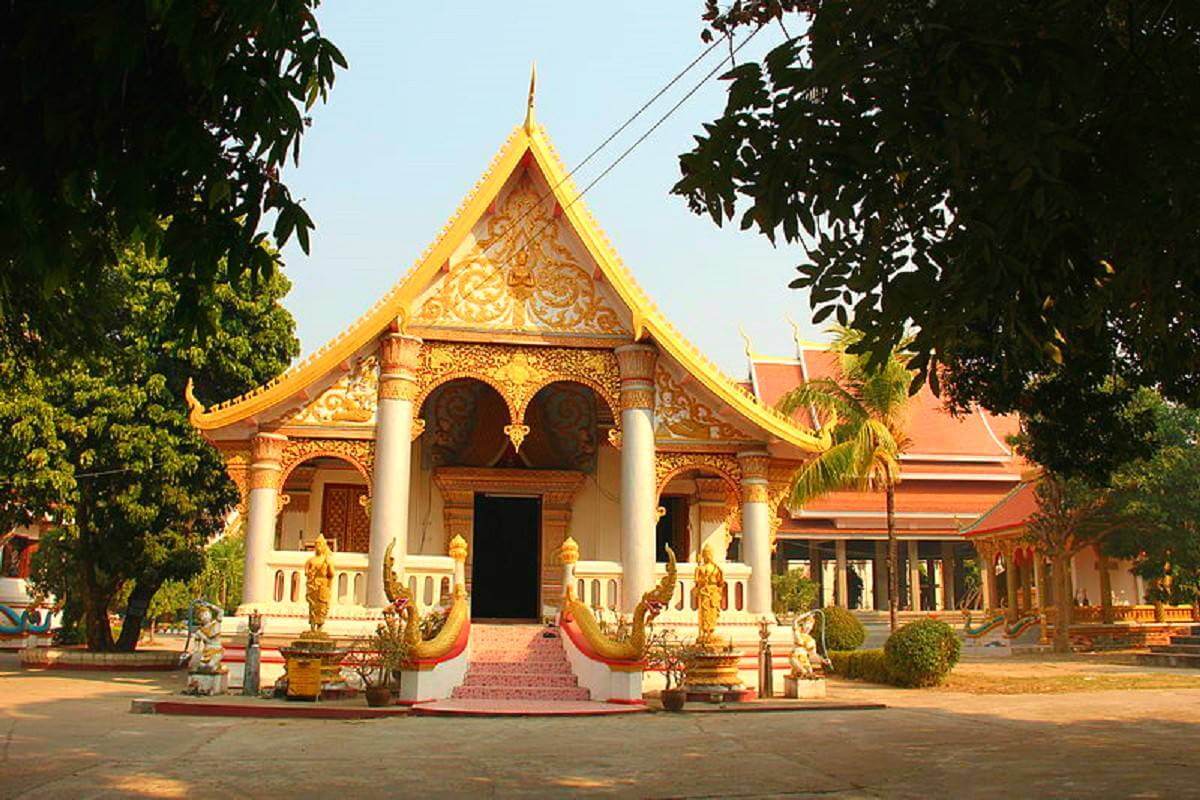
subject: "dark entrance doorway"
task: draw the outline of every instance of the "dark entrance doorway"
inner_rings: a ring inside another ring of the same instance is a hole
[[[474,553],[472,561],[472,617],[479,619],[536,619],[540,617],[539,592],[540,498],[495,496],[476,494],[474,502]]]

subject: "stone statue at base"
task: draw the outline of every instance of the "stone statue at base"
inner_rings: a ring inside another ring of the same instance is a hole
[[[794,647],[789,657],[790,677],[796,679],[812,680],[821,677],[816,668],[828,666],[828,660],[819,654],[816,639],[811,635],[815,622],[815,616],[810,612],[799,617],[792,622],[792,630]]]
[[[216,605],[203,601],[197,601],[198,608],[191,633],[194,638],[194,643],[189,662],[188,682],[184,691],[189,694],[208,695],[224,694],[228,687],[228,678],[227,669],[222,664],[224,649],[220,639],[221,627],[221,611]]]
[[[785,696],[794,699],[814,699],[826,697],[826,687],[822,669],[830,664],[829,660],[819,653],[816,638],[811,634],[815,623],[815,612],[808,612],[795,619],[792,624],[793,641],[794,646],[789,658],[790,672],[785,678]]]
[[[322,534],[318,534],[314,547],[314,554],[306,561],[304,566],[306,581],[306,600],[311,634],[318,635],[323,634],[322,629],[327,618],[331,599],[333,572],[332,555],[325,538]]]

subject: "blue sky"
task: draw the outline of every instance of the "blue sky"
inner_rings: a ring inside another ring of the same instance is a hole
[[[292,242],[285,249],[286,273],[295,285],[286,303],[297,318],[303,353],[312,352],[375,302],[421,254],[481,174],[513,126],[523,118],[531,61],[538,63],[537,115],[571,168],[701,51],[699,2],[528,2],[390,3],[338,0],[321,5],[318,14],[324,33],[342,49],[350,68],[340,73],[328,104],[314,109],[314,124],[303,141],[300,167],[288,170],[287,181],[317,223],[309,257]],[[745,363],[738,325],[744,326],[757,351],[789,356],[793,349],[785,314],[791,313],[814,339],[806,296],[786,287],[803,255],[796,247],[773,248],[762,236],[716,225],[689,212],[683,200],[667,193],[678,176],[677,155],[689,149],[692,135],[723,108],[724,88],[714,77],[584,198],[640,284],[683,332],[732,376],[744,375]],[[581,188],[696,83],[720,59],[716,51],[574,177]],[[757,56],[782,40],[781,30],[765,29],[738,55]]]

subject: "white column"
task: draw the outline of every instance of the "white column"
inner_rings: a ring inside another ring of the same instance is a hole
[[[621,607],[624,612],[632,612],[642,596],[654,583],[655,540],[657,496],[655,469],[655,387],[653,382],[657,351],[652,345],[634,343],[616,348],[615,353],[620,371],[621,433],[621,557],[623,569]]]
[[[917,540],[908,540],[907,545],[907,562],[909,573],[909,584],[911,608],[914,611],[921,611],[920,566],[918,544]]]
[[[375,456],[371,508],[366,603],[368,607],[382,607],[387,603],[382,574],[383,557],[390,542],[395,542],[394,558],[401,569],[407,554],[407,538],[412,440],[412,402],[416,392],[416,370],[420,351],[421,339],[396,333],[388,333],[380,338],[380,373],[375,438]]]
[[[270,555],[273,551],[281,477],[281,457],[287,438],[281,434],[259,433],[252,439],[248,483],[247,517],[245,531],[245,551],[243,597],[242,606],[248,613],[258,606],[273,602],[273,583],[269,565]]]
[[[846,541],[838,538],[835,542],[836,572],[836,603],[839,607],[848,609],[850,605],[848,593],[848,583]]]
[[[752,614],[769,614],[771,610],[771,567],[770,524],[768,502],[768,481],[769,455],[764,451],[748,451],[737,454],[742,470],[742,549],[743,561],[751,568],[746,609]]]

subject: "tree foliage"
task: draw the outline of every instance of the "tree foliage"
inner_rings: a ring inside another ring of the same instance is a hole
[[[1152,599],[1172,603],[1194,603],[1200,601],[1200,443],[1200,411],[1161,403],[1153,408],[1159,446],[1152,456],[1132,463],[1118,472],[1112,483],[1109,504],[1122,522],[1104,544],[1108,554],[1133,561],[1133,570],[1152,584]]]
[[[153,597],[165,580],[187,580],[204,568],[204,546],[223,530],[226,515],[238,497],[224,470],[222,458],[190,425],[182,397],[186,379],[195,375],[198,392],[209,398],[227,397],[249,389],[283,370],[299,349],[291,316],[278,302],[290,285],[279,272],[254,288],[247,273],[232,285],[221,285],[203,301],[221,331],[200,347],[167,323],[180,299],[163,263],[134,247],[125,249],[114,273],[120,277],[119,324],[105,332],[108,348],[56,355],[50,370],[17,372],[28,380],[0,385],[0,424],[8,429],[20,424],[24,404],[37,397],[48,415],[33,443],[53,456],[42,471],[0,447],[0,478],[31,472],[23,481],[53,483],[62,473],[67,488],[46,503],[41,495],[24,498],[24,514],[51,516],[61,528],[44,539],[34,562],[36,584],[45,591],[77,600],[85,621],[88,645],[94,649],[132,648]],[[128,583],[128,599],[121,639],[114,643],[106,613]]]
[[[86,3],[45,3],[20,0],[0,6],[0,104],[6,120],[0,131],[0,343],[20,347],[94,340],[120,310],[124,277],[116,267],[122,242],[137,242],[168,260],[168,276],[178,289],[176,308],[163,322],[209,331],[217,329],[206,297],[219,283],[238,282],[245,273],[262,282],[273,272],[278,252],[263,248],[268,225],[278,248],[294,235],[307,253],[313,223],[279,176],[288,159],[297,160],[307,111],[328,92],[345,60],[333,43],[322,37],[315,15],[319,0],[184,2],[169,0],[102,0]]]
[[[1021,0],[1013,3],[754,0],[722,10],[709,1],[706,22],[717,33],[782,19],[784,11],[805,10],[808,25],[757,62],[743,63],[728,73],[728,106],[680,159],[682,178],[674,188],[695,211],[800,246],[807,257],[791,286],[808,290],[818,323],[832,316],[865,332],[856,349],[881,359],[910,334],[911,364],[961,411],[976,401],[995,412],[1041,410],[1055,415],[1062,441],[1084,441],[1103,430],[1129,396],[1104,390],[1105,383],[1159,387],[1168,399],[1200,404],[1200,174],[1200,5],[1169,0]],[[1107,438],[1120,442],[1125,427]]]

